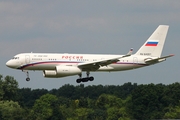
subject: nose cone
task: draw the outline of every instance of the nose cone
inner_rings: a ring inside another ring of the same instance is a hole
[[[9,60],[10,61],[6,62],[6,66],[10,68],[15,68],[13,69],[17,68],[17,66],[13,61]]]

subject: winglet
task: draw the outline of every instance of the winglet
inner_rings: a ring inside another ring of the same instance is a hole
[[[120,58],[122,58],[127,57],[132,55],[133,49],[132,47],[129,52],[125,55]]]
[[[131,48],[129,52],[128,51],[127,55],[132,55],[133,51],[133,48]]]
[[[174,54],[170,54],[169,57],[171,57],[176,56]]]

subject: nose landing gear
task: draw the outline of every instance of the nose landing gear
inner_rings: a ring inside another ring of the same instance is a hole
[[[26,73],[27,79],[26,77],[26,81],[30,81],[29,74],[29,72],[27,71],[21,70]]]
[[[30,81],[30,78],[28,77],[27,76],[26,81]]]

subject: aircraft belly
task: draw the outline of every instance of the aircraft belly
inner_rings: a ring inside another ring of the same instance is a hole
[[[133,65],[134,64],[114,64],[110,65],[114,68],[114,71],[118,71],[129,70],[134,68]]]

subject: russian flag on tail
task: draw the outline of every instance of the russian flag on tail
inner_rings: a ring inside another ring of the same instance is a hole
[[[157,46],[158,45],[158,41],[149,41],[144,45],[147,46]]]

